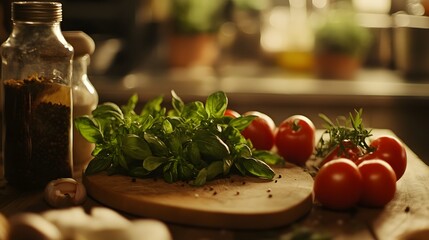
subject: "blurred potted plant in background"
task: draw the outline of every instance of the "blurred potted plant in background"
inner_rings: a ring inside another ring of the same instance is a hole
[[[261,56],[262,52],[261,45],[261,33],[262,19],[264,11],[270,7],[270,1],[266,0],[232,0],[230,15],[230,22],[234,29],[233,30],[234,39],[230,47],[231,52],[236,58],[258,60]]]
[[[356,73],[362,67],[362,61],[366,54],[371,42],[371,36],[369,30],[362,27],[358,24],[355,14],[351,8],[342,6],[336,9],[331,10],[328,14],[325,22],[318,27],[315,32],[314,63],[314,70],[317,77],[321,78],[344,79],[353,79]]]
[[[206,66],[211,66],[216,60],[219,54],[216,38],[219,27],[223,21],[223,15],[227,0],[171,0],[170,20],[171,20],[169,39],[169,62],[171,67],[183,67]]]

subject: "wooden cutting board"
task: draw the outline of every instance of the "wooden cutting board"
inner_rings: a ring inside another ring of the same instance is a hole
[[[275,169],[276,175],[273,180],[264,180],[253,177],[246,177],[235,175],[229,178],[212,181],[201,187],[194,187],[182,182],[169,184],[160,179],[132,179],[131,177],[118,175],[108,176],[104,173],[84,177],[83,181],[90,196],[109,207],[139,216],[158,219],[168,222],[198,226],[235,229],[264,229],[282,226],[292,223],[307,213],[312,207],[312,192],[313,180],[311,176],[301,168],[294,165],[289,164],[284,167]]]

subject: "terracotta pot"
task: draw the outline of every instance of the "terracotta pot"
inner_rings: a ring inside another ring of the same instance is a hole
[[[215,62],[219,54],[217,42],[215,34],[199,34],[179,35],[175,35],[171,35],[169,39],[169,52],[168,50],[169,63],[171,67],[183,67],[206,66],[212,66]]]
[[[354,57],[349,55],[333,54],[319,54],[314,57],[314,72],[317,77],[325,79],[353,79],[361,66],[361,61],[358,57]]]

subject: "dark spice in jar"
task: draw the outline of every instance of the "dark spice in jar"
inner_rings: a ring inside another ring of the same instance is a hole
[[[22,80],[8,80],[4,81],[4,122],[5,131],[4,152],[4,159],[5,177],[10,185],[23,189],[33,189],[42,188],[50,181],[59,178],[68,177],[72,177],[71,142],[71,104],[70,87],[55,83],[52,81],[37,77],[32,77]]]

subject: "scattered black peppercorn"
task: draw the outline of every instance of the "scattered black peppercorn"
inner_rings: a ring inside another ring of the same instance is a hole
[[[218,194],[217,193],[215,190],[213,193],[213,196]]]
[[[274,195],[270,194],[269,193],[268,198],[272,198],[273,196]]]
[[[136,182],[136,178],[132,178],[131,180],[132,182]]]
[[[404,211],[406,213],[410,212],[410,208],[411,207],[407,206]]]
[[[278,178],[282,178],[282,175],[279,174]]]

